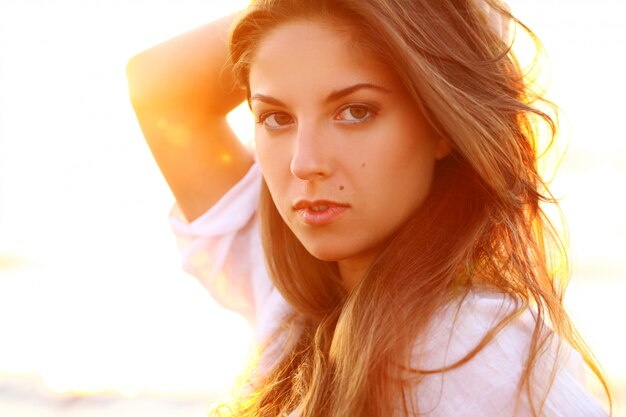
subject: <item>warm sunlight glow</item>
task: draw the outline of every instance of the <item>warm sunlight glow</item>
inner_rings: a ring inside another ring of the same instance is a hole
[[[254,147],[254,120],[247,103],[244,102],[233,110],[228,116],[227,119],[233,130],[243,143],[251,147]]]
[[[160,120],[157,124],[158,129],[163,130],[163,134],[167,141],[171,142],[171,144],[175,146],[182,147],[189,145],[191,142],[191,132],[187,126],[180,124],[175,123],[171,123],[166,120]]]
[[[16,382],[18,375],[42,379],[52,392],[75,397],[109,392],[131,399],[149,393],[209,396],[226,392],[248,359],[252,331],[243,319],[219,307],[196,280],[182,271],[175,241],[167,223],[167,214],[174,201],[145,143],[129,102],[125,74],[126,63],[133,55],[157,43],[247,4],[248,0],[157,2],[109,2],[93,0],[0,1],[0,381]],[[568,149],[551,189],[560,200],[570,231],[573,278],[566,300],[568,309],[620,395],[626,395],[626,341],[621,333],[626,311],[626,225],[622,192],[626,179],[626,140],[623,127],[624,70],[617,64],[626,43],[622,20],[626,13],[626,2],[609,0],[570,2],[551,0],[509,0],[510,8],[537,33],[546,45],[549,70],[541,81],[562,111],[559,151]],[[227,121],[244,144],[253,147],[254,122],[245,102],[230,114]],[[190,130],[165,119],[158,123],[171,142],[181,147],[189,143]],[[550,176],[556,161],[547,159],[544,167]],[[626,417],[625,405],[619,405],[617,417]],[[224,153],[220,160],[229,164],[232,155]],[[0,392],[0,416],[4,411]]]
[[[89,1],[66,0],[53,4],[41,2],[35,15],[27,3],[15,2],[1,6],[2,121],[2,224],[0,255],[16,254],[37,264],[0,269],[0,334],[0,372],[38,374],[55,393],[77,395],[113,392],[131,399],[144,392],[189,393],[219,393],[227,391],[247,359],[251,333],[243,319],[218,307],[198,283],[180,269],[179,257],[165,217],[173,200],[151,159],[129,105],[125,76],[125,64],[132,55],[164,39],[190,29],[242,5],[246,1],[216,2],[187,1],[167,6],[154,4],[147,19],[145,5],[129,3],[122,8]],[[190,133],[186,127],[162,119],[159,125],[175,145],[186,146]],[[38,32],[25,34],[25,27],[36,27]],[[231,155],[223,154],[222,161],[228,162]],[[18,199],[20,204],[4,204]]]

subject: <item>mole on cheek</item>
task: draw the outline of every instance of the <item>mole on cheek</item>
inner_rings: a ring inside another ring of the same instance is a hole
[[[365,167],[366,165],[367,164],[363,163],[362,162],[361,167]]]
[[[339,188],[340,192],[342,189],[343,191],[345,187],[342,185],[340,185]]]

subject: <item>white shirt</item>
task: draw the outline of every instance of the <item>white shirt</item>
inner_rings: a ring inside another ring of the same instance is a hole
[[[243,179],[224,195],[216,205],[190,224],[175,205],[170,215],[170,221],[182,254],[184,269],[198,278],[220,304],[243,315],[254,327],[257,340],[262,341],[274,331],[284,315],[290,308],[279,292],[272,285],[265,267],[256,217],[261,179],[259,164],[254,164]],[[427,376],[408,397],[419,398],[420,415],[435,417],[466,416],[486,417],[533,416],[525,393],[521,398],[516,409],[517,388],[528,350],[534,324],[534,316],[528,309],[499,332],[491,342],[467,363],[452,370]],[[413,361],[418,369],[435,369],[452,364],[472,350],[498,321],[516,308],[516,300],[500,293],[474,291],[464,298],[441,309],[434,317],[424,340],[415,344]],[[538,393],[548,392],[543,415],[551,417],[574,417],[607,416],[606,412],[592,397],[585,387],[583,362],[579,354],[567,344],[554,340],[535,367],[531,387]],[[549,390],[547,385],[557,352],[559,357],[553,385]],[[279,358],[261,358],[264,365],[275,363]],[[544,397],[538,394],[533,397],[536,402]],[[280,355],[280,351],[271,351],[270,356]]]

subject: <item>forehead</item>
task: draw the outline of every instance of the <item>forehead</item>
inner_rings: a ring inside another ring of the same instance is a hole
[[[326,22],[306,20],[299,20],[281,24],[272,30],[263,38],[258,47],[250,66],[250,92],[267,89],[293,91],[301,91],[307,87],[318,89],[332,89],[351,83],[366,82],[385,85],[390,89],[398,84],[395,74],[381,59],[365,49],[350,31],[343,28],[339,29]]]

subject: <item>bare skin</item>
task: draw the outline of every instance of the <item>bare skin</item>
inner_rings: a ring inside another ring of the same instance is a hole
[[[428,190],[435,160],[447,154],[447,142],[435,137],[408,98],[403,95],[393,74],[383,66],[372,67],[372,57],[352,56],[342,36],[316,24],[303,27],[288,25],[277,32],[289,32],[277,38],[275,34],[264,41],[252,68],[252,110],[258,117],[260,112],[280,115],[281,119],[257,125],[256,140],[260,162],[278,208],[288,224],[313,255],[321,259],[338,262],[342,276],[348,288],[353,287],[378,251],[380,245],[422,201]],[[227,124],[226,115],[245,99],[244,91],[236,87],[227,58],[227,35],[234,16],[228,16],[161,44],[134,57],[127,66],[131,100],[147,142],[184,215],[191,221],[203,214],[243,177],[254,160],[251,151],[241,144]],[[292,200],[284,211],[282,195],[294,189],[294,183],[304,186],[307,192],[297,193],[299,199],[349,201],[348,207],[342,219],[323,226],[302,225],[283,212],[292,212]],[[285,118],[310,127],[310,141],[296,140],[300,153],[289,153],[293,146],[284,141],[269,141],[268,133],[286,129],[262,129]],[[322,100],[317,94],[330,94],[347,86],[350,93],[341,93],[340,108],[335,110],[318,105]],[[291,106],[276,108],[260,107],[267,92],[288,101]],[[311,123],[325,121],[324,115],[331,119],[321,125],[334,127],[328,133]],[[274,180],[291,172],[292,182],[286,183]],[[312,56],[306,52],[307,47],[329,52]],[[405,195],[408,189],[415,198],[393,198]],[[320,149],[334,150],[329,155],[323,156]],[[359,118],[352,120],[354,110]],[[302,50],[302,56],[293,53]]]
[[[253,162],[252,153],[237,138],[227,123],[226,115],[245,99],[244,92],[236,86],[230,68],[226,65],[228,53],[227,46],[228,30],[235,15],[231,15],[206,25],[156,46],[132,58],[127,67],[127,73],[131,101],[146,140],[158,165],[186,218],[191,221],[207,211],[222,195],[242,178]]]
[[[448,141],[435,133],[410,97],[393,71],[373,56],[355,53],[351,39],[326,23],[302,20],[281,24],[261,41],[250,69],[250,104],[256,120],[255,138],[258,160],[273,200],[284,221],[308,251],[318,259],[337,262],[344,285],[349,289],[356,285],[389,239],[424,201],[430,189],[436,160],[446,156],[450,149]]]

